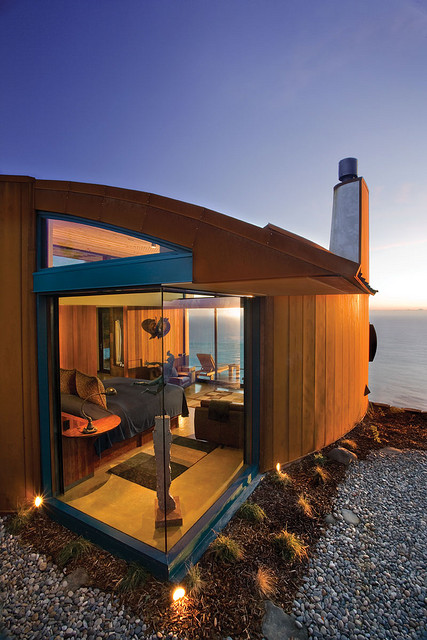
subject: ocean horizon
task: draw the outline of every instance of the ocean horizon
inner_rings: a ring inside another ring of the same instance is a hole
[[[376,328],[378,343],[377,353],[373,362],[369,363],[369,401],[379,402],[405,408],[413,408],[427,411],[427,309],[418,310],[370,310],[370,321]],[[243,343],[239,335],[238,324],[232,322],[225,331],[224,325],[219,333],[218,346],[218,363],[227,363],[234,362],[241,365],[241,377],[243,377]],[[214,353],[213,332],[206,332],[206,325],[197,327],[198,323],[193,321],[194,336],[194,340],[190,340],[190,365],[200,367],[196,353]]]

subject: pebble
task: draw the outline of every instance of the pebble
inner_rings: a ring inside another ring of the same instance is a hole
[[[343,640],[392,640],[427,639],[425,624],[427,617],[427,589],[425,571],[427,564],[427,518],[425,513],[427,478],[427,451],[408,451],[391,456],[379,452],[371,453],[365,461],[356,461],[348,468],[345,480],[338,488],[338,493],[332,510],[334,522],[330,521],[309,564],[307,573],[293,603],[293,614],[298,628],[307,627],[310,637]],[[142,619],[128,616],[115,597],[88,586],[69,592],[63,572],[41,554],[29,553],[4,528],[4,518],[0,518],[0,635],[4,640],[25,639],[36,640],[74,638],[84,640],[180,640],[175,634],[162,632],[149,633]],[[353,512],[360,522],[348,525],[343,516],[343,510]]]
[[[370,454],[366,460],[354,462],[347,470],[345,480],[339,487],[332,511],[337,522],[330,521],[311,560],[302,586],[293,603],[293,615],[308,628],[310,638],[341,639],[383,639],[392,640],[424,638],[427,615],[427,588],[425,568],[427,564],[427,519],[425,511],[427,487],[427,451],[405,451],[391,456],[378,451]],[[323,588],[319,598],[319,582]]]

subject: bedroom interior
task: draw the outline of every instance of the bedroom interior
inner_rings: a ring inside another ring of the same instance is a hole
[[[66,504],[162,552],[170,550],[207,511],[242,472],[247,455],[244,450],[243,317],[240,298],[199,295],[193,293],[149,291],[151,292],[61,297],[58,306],[58,346],[59,360],[58,383],[61,394],[61,427],[57,435],[55,496]],[[176,526],[156,523],[156,462],[152,435],[155,415],[169,415],[172,435],[170,464],[172,476],[171,495],[178,496],[182,515],[182,525]],[[213,366],[206,376],[202,363],[204,354],[199,351],[209,351]],[[84,415],[91,415],[96,433],[83,434],[87,420]],[[232,353],[233,357],[224,364],[223,359]]]

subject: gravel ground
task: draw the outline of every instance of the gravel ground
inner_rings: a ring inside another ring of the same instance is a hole
[[[366,460],[353,463],[348,470],[345,482],[340,485],[333,513],[337,521],[329,525],[318,545],[318,553],[310,562],[308,574],[294,604],[294,615],[298,623],[308,626],[310,637],[343,640],[427,638],[424,631],[427,618],[426,578],[427,530],[426,501],[427,451],[406,451],[397,454],[378,452],[372,453]],[[73,592],[67,589],[64,573],[43,556],[22,548],[14,537],[7,534],[0,517],[0,629],[1,637],[37,640],[76,638],[84,640],[140,640],[147,636],[143,621],[126,613],[117,599],[94,588],[83,587]],[[349,524],[344,520],[342,509],[350,510],[360,521],[356,524]],[[156,634],[153,638],[177,638],[172,635]]]
[[[326,533],[319,542],[316,556],[310,561],[308,574],[294,604],[293,612],[297,620],[307,626],[311,637],[344,640],[427,638],[425,627],[427,619],[427,518],[426,511],[427,451],[407,451],[398,453],[377,451],[363,461],[358,461],[350,466],[344,483],[339,486],[333,514],[337,522],[328,525]],[[342,509],[351,511],[360,521],[356,524],[349,524],[344,519]]]

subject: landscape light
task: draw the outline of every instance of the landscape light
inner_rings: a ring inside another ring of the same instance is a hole
[[[43,503],[43,498],[40,496],[36,496],[34,500],[34,504],[37,508],[41,506]]]
[[[276,468],[277,472],[280,473],[281,471],[281,467],[280,463],[277,463]]]
[[[185,595],[185,589],[181,587],[179,587],[175,589],[173,593],[173,601],[176,601],[184,597]]]

